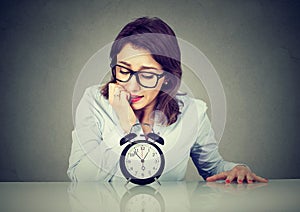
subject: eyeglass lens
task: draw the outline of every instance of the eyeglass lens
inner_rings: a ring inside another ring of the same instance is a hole
[[[131,79],[132,75],[135,75],[137,78],[137,82],[141,85],[145,87],[154,87],[157,85],[158,79],[158,75],[154,73],[151,72],[151,69],[143,70],[137,72],[133,72],[129,70],[124,67],[119,66],[115,66],[115,76],[117,80],[123,82],[127,82]]]

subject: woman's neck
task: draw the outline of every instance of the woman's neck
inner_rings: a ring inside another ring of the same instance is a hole
[[[136,116],[140,123],[144,123],[151,124],[149,123],[150,121],[150,115],[153,110],[149,110],[148,108],[146,109],[135,110],[134,112]]]
[[[137,118],[141,124],[149,124],[151,125],[154,124],[150,122],[154,121],[150,119],[150,117],[151,113],[155,110],[154,109],[155,104],[151,104],[153,105],[148,105],[148,106],[139,110],[134,110],[134,112]],[[144,128],[143,125],[142,126],[144,133],[149,133],[150,131],[149,132],[149,127],[145,126]]]

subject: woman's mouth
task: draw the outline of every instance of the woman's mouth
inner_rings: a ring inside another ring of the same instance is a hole
[[[131,95],[130,97],[130,101],[131,105],[133,103],[135,103],[141,100],[144,96]]]

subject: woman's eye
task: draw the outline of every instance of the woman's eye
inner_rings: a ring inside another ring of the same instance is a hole
[[[142,77],[146,79],[153,79],[154,77],[154,75],[152,74],[143,74]]]
[[[130,74],[130,72],[126,71],[120,70],[120,73],[124,75]]]
[[[141,78],[148,79],[153,79],[154,77],[154,75],[149,73],[150,74],[145,73],[141,75],[143,77]]]

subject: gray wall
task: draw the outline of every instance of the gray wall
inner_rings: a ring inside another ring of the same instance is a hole
[[[71,144],[72,116],[72,94],[76,80],[83,66],[94,53],[112,40],[123,26],[134,18],[147,15],[160,17],[172,26],[179,37],[191,43],[202,51],[210,60],[215,67],[221,79],[226,93],[228,110],[226,127],[220,146],[220,151],[225,159],[247,163],[258,174],[270,178],[300,178],[299,152],[300,146],[299,131],[299,74],[300,56],[299,1],[238,0],[216,1],[164,1],[160,0],[144,1],[83,1],[9,1],[0,3],[0,18],[1,92],[0,181],[67,181],[66,171]],[[198,179],[194,168],[190,165],[187,179]]]

